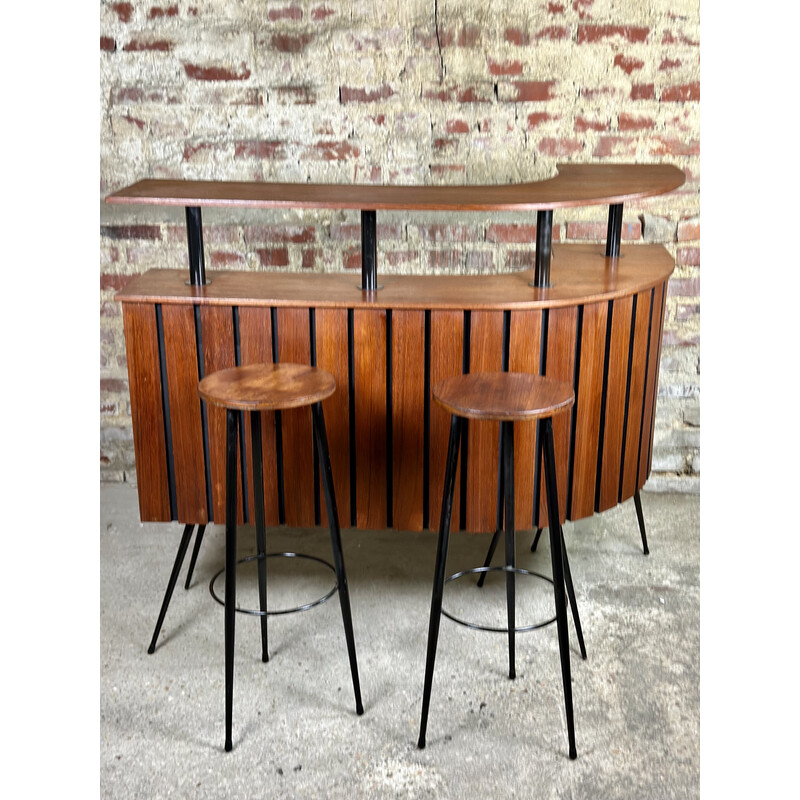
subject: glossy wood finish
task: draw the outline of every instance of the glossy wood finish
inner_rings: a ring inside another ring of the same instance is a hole
[[[550,308],[611,300],[640,292],[666,280],[675,268],[673,258],[664,247],[631,245],[623,247],[619,258],[606,258],[602,245],[554,245],[551,267],[551,287],[543,289],[531,287],[533,269],[499,275],[437,276],[413,276],[381,275],[382,289],[376,293],[361,292],[354,272],[323,274],[274,273],[230,271],[207,272],[211,285],[198,287],[187,285],[186,271],[162,269],[151,270],[130,280],[116,297],[123,302],[186,303],[202,305],[369,309],[425,309],[480,310]]]
[[[228,409],[251,411],[290,409],[307,406],[325,399],[335,391],[336,385],[332,375],[324,370],[297,364],[272,364],[268,363],[243,366],[216,372],[205,377],[200,381],[198,389],[200,396],[208,403]]]
[[[683,172],[670,165],[584,165],[557,165],[557,174],[548,180],[510,185],[462,186],[389,186],[338,184],[297,184],[169,180],[144,180],[110,195],[105,202],[119,204],[276,208],[383,209],[477,211],[537,210],[598,204],[611,205],[669,192],[681,186],[685,179]]]
[[[479,372],[448,378],[433,388],[434,399],[452,414],[472,419],[503,421],[524,421],[549,417],[565,412],[574,403],[574,393],[571,385],[538,375],[507,372]]]

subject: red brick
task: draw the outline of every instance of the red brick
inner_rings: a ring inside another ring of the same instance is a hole
[[[625,156],[632,157],[636,155],[637,141],[626,137],[610,136],[603,136],[598,141],[593,152],[593,156],[599,158],[613,156]]]
[[[419,259],[419,252],[416,250],[405,250],[401,251],[386,251],[383,255],[387,264],[393,267],[402,266],[410,264],[415,264]]]
[[[661,98],[662,102],[679,102],[700,101],[700,86],[699,82],[693,82],[684,85],[665,87],[661,93]]]
[[[674,59],[663,58],[659,67],[659,71],[664,71],[674,69],[682,66],[682,62],[678,59]]]
[[[607,222],[568,222],[566,228],[566,240],[593,241],[605,241],[607,234]],[[627,223],[623,222],[621,232],[622,239],[626,241],[636,241],[641,239],[641,225],[639,221]]]
[[[486,230],[486,241],[498,243],[531,243],[536,241],[536,225],[524,224],[500,224],[499,223],[489,225]],[[554,238],[559,238],[554,235]]]
[[[428,266],[433,269],[457,269],[461,266],[462,260],[462,252],[459,250],[432,250],[428,252]]]
[[[631,86],[630,98],[633,100],[649,100],[655,98],[654,84],[650,83],[651,84],[635,84]]]
[[[663,34],[661,43],[665,45],[678,44],[695,47],[699,46],[699,41],[697,40],[690,39],[686,36],[682,34],[677,34],[673,31],[667,30]]]
[[[100,36],[100,50],[103,52],[116,52],[116,43],[114,37],[104,36]]]
[[[563,26],[548,26],[537,31],[534,38],[538,40],[547,39],[557,41],[571,38],[571,31],[569,27]]]
[[[642,116],[635,116],[624,112],[619,115],[618,127],[620,131],[631,131],[652,130],[655,126],[655,122],[652,117]]]
[[[128,391],[128,380],[112,378],[102,378],[100,381],[100,391],[110,393],[124,393]]]
[[[304,249],[302,252],[302,269],[313,269],[316,265],[316,261],[317,251],[313,249]]]
[[[361,250],[359,246],[355,248],[350,248],[343,253],[343,268],[350,270],[361,270]]]
[[[246,226],[243,231],[245,240],[249,243],[258,242],[293,243],[297,244],[314,242],[316,238],[316,229],[312,226],[261,225],[260,225],[258,226]]]
[[[507,268],[519,270],[532,268],[534,264],[535,254],[534,249],[528,250],[515,250],[507,252],[506,264]]]
[[[414,33],[414,40],[416,44],[426,49],[434,49],[450,47],[473,48],[479,44],[481,39],[481,28],[476,25],[467,25],[460,28],[447,28],[439,27],[437,39],[437,32],[431,32],[427,29],[415,28]]]
[[[563,157],[575,155],[579,153],[583,150],[583,141],[576,139],[564,139],[552,137],[543,137],[536,145],[537,152],[551,156]]]
[[[100,275],[100,287],[101,291],[108,291],[106,290],[118,291],[123,288],[131,278],[133,276],[126,275],[112,274],[104,273]]]
[[[565,6],[561,3],[549,2],[547,8],[548,12],[553,15],[558,14],[563,14],[565,11]]]
[[[678,241],[696,241],[700,239],[700,224],[698,219],[685,219],[680,221],[679,222],[677,228],[677,237]]]
[[[700,251],[699,247],[678,247],[676,253],[676,265],[681,266],[700,266]]]
[[[172,5],[165,8],[157,7],[151,7],[148,12],[148,19],[154,19],[168,17],[178,17],[178,5]]]
[[[245,80],[250,77],[250,71],[244,62],[242,62],[239,70],[231,68],[216,66],[203,66],[185,63],[184,69],[188,77],[200,81],[236,81]]]
[[[105,225],[101,226],[101,236],[112,239],[161,240],[161,231],[159,226],[141,224],[139,225]]]
[[[271,21],[290,20],[297,21],[301,20],[303,16],[303,10],[297,5],[293,3],[291,5],[280,8],[273,8],[268,11],[268,19]]]
[[[506,42],[518,46],[528,46],[530,43],[530,36],[528,32],[518,28],[506,28],[504,32],[504,38]]]
[[[311,10],[311,16],[312,20],[317,21],[323,21],[336,13],[336,11],[326,6],[318,6]]]
[[[198,154],[215,151],[219,150],[219,144],[212,142],[199,142],[197,143],[186,143],[184,146],[183,160],[186,162],[190,161]]]
[[[283,267],[289,265],[288,249],[284,247],[282,248],[264,248],[256,249],[256,253],[262,266],[267,267]]]
[[[433,139],[432,148],[434,153],[438,154],[455,148],[457,141],[455,138],[449,137],[438,137]]]
[[[527,129],[530,130],[537,127],[545,122],[560,118],[547,112],[538,112],[527,115]]]
[[[317,103],[317,93],[312,87],[306,86],[280,86],[270,91],[275,97],[276,102],[280,104],[309,105]]]
[[[165,40],[150,40],[145,38],[141,39],[133,39],[124,46],[123,50],[127,52],[140,52],[149,51],[170,52],[172,48],[172,42]]]
[[[645,42],[650,31],[650,27],[617,25],[607,24],[605,25],[579,25],[577,39],[578,43],[595,43],[611,38],[621,38],[632,43],[638,43]]]
[[[453,134],[464,133],[468,133],[472,130],[470,124],[464,120],[455,119],[447,121],[446,126],[446,131]]]
[[[270,40],[270,47],[277,52],[290,53],[299,53],[305,50],[314,37],[312,34],[305,33],[293,34],[280,33],[271,35]]]
[[[225,251],[212,251],[210,254],[210,265],[214,268],[245,267],[247,262],[246,258],[242,253]]]
[[[107,401],[105,402],[101,402],[100,407],[100,412],[101,416],[112,416],[118,414],[118,408],[116,403]]]
[[[549,100],[553,98],[553,88],[556,82],[552,81],[518,81],[511,84],[516,93],[513,100],[517,102],[539,102]]]
[[[387,99],[395,95],[394,89],[386,83],[374,89],[369,90],[359,87],[340,86],[340,100],[343,104],[352,102],[365,103],[373,102]]]
[[[583,19],[591,16],[591,15],[588,9],[594,4],[594,0],[573,0],[572,7],[577,12],[580,19]]]
[[[121,2],[119,3],[113,3],[111,7],[116,13],[120,21],[129,23],[133,15],[133,5],[128,2]]]
[[[487,63],[490,74],[494,76],[513,75],[518,75],[522,73],[522,63],[517,60],[499,62],[488,56]]]
[[[452,224],[433,224],[422,224],[414,226],[417,230],[424,241],[436,243],[441,242],[456,242],[472,241],[477,239],[477,235],[474,227],[466,225]]]
[[[617,54],[614,58],[613,64],[619,68],[629,76],[633,71],[642,69],[644,65],[644,61],[643,60],[621,54]]]
[[[668,285],[668,296],[687,297],[700,297],[700,276],[689,278],[670,278]]]
[[[593,120],[582,116],[579,116],[575,118],[574,129],[577,132],[584,132],[588,130],[603,132],[610,129],[610,120]]]
[[[120,118],[130,124],[135,126],[140,130],[144,130],[146,126],[146,122],[144,120],[133,117],[129,115],[125,115]]]
[[[303,153],[304,157],[314,160],[335,161],[341,161],[350,158],[356,158],[360,156],[361,152],[359,147],[347,141],[336,141],[322,140],[304,148]]]
[[[466,175],[466,169],[465,165],[441,164],[430,165],[430,173],[435,176],[441,177],[446,175],[459,174]]]
[[[467,103],[492,102],[494,98],[494,84],[489,82],[470,86],[447,86],[443,87],[437,84],[422,88],[422,99],[444,102]]]
[[[700,155],[700,145],[698,140],[686,140],[674,137],[669,138],[665,137],[657,137],[648,141],[649,151],[652,155]]]
[[[234,143],[234,159],[245,158],[280,160],[286,158],[286,142],[276,141],[243,140]]]

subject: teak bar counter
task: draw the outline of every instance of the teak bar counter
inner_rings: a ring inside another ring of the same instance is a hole
[[[565,519],[580,519],[638,495],[650,472],[666,285],[675,265],[668,251],[660,245],[620,245],[623,202],[674,191],[684,182],[683,172],[669,165],[563,165],[550,181],[503,186],[409,187],[146,180],[110,195],[106,202],[185,206],[191,271],[152,270],[131,280],[116,298],[122,301],[141,521],[224,522],[225,413],[200,401],[197,381],[215,370],[255,362],[297,362],[320,366],[335,375],[338,391],[323,403],[341,524],[370,529],[421,530],[438,524],[449,427],[448,415],[431,400],[431,388],[445,377],[464,372],[510,370],[544,374],[573,384],[576,400],[572,411],[554,422],[560,509]],[[351,273],[319,274],[204,271],[201,207],[360,209],[362,228],[362,283]],[[537,211],[536,262],[526,271],[488,276],[377,276],[376,211]],[[308,408],[266,414],[262,427],[267,524],[326,525]],[[498,491],[499,423],[465,427],[454,507],[454,526],[471,531],[495,530]],[[536,425],[521,424],[515,440],[515,517],[520,528],[547,526],[541,464],[534,460]],[[553,208],[609,205],[607,244],[551,244]],[[241,437],[240,522],[254,521],[249,430]]]

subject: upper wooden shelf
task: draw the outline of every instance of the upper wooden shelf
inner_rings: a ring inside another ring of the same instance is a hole
[[[657,164],[576,165],[557,165],[557,174],[548,180],[508,185],[460,186],[385,186],[373,185],[204,181],[153,179],[143,180],[108,196],[105,202],[115,204],[172,205],[194,207],[271,207],[388,210],[498,211],[541,210],[591,205],[615,205],[638,199],[667,193],[681,186],[685,180],[684,172],[671,165]]]

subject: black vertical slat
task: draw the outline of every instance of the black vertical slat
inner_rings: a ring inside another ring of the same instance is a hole
[[[431,379],[430,375],[431,363],[431,311],[427,309],[424,316],[424,387],[423,452],[423,529],[427,529],[429,525],[429,505],[430,499],[429,494],[430,472],[430,411]]]
[[[386,492],[387,528],[392,528],[393,522],[393,421],[392,389],[392,310],[387,308],[386,313],[386,438]]]
[[[596,478],[594,504],[595,513],[599,511],[604,449],[605,420],[606,420],[610,349],[612,336],[613,306],[613,301],[608,301],[608,307],[606,323],[607,324],[604,357],[600,415],[598,438],[598,452],[596,470]]]
[[[622,497],[628,422],[633,360],[635,329],[636,320],[638,295],[634,294],[632,304],[631,320],[629,336],[629,346],[627,367],[626,388],[623,424],[621,444],[621,449],[620,466],[618,488],[618,502],[622,502]]]
[[[496,519],[496,529],[501,530],[504,510],[504,495],[505,471],[503,467],[504,439],[502,422],[499,431],[498,454]],[[509,372],[510,334],[510,324],[511,314],[510,310],[503,310],[503,324],[501,346],[501,372]]]
[[[245,438],[244,421],[243,414],[240,418],[241,422],[239,429],[239,445],[242,494],[243,519],[245,524],[249,524],[249,501],[246,462],[247,455]],[[235,361],[236,367],[241,366],[241,347],[239,327],[239,310],[238,306],[232,306],[233,328],[234,339]]]
[[[210,458],[209,451],[207,409],[205,401],[200,398],[203,447],[208,523],[213,522],[213,505]],[[200,308],[196,303],[193,308],[194,312],[195,337],[196,345],[197,363],[199,380],[204,379],[204,360],[202,334],[202,327],[200,315]]]
[[[575,443],[577,423],[579,388],[580,362],[581,358],[582,330],[584,306],[579,304],[576,329],[576,345],[573,382],[574,400],[571,417],[571,421],[567,494],[567,519],[571,519],[572,509],[573,481],[575,451]]]
[[[276,442],[276,468],[279,524],[285,524],[285,507],[282,430],[281,410],[274,411]],[[277,307],[270,308],[272,335],[272,355],[273,363],[279,364],[278,330],[278,322]]]
[[[461,460],[459,526],[461,530],[466,530],[467,504],[467,477],[468,455],[468,439],[469,419],[464,418],[462,425]],[[471,319],[471,310],[464,310],[462,357],[462,374],[468,374],[470,370]]]
[[[644,421],[646,410],[647,379],[649,368],[650,345],[652,333],[653,310],[655,289],[653,287],[650,294],[650,303],[645,368],[645,378],[643,387],[642,408],[641,416],[639,426],[639,444],[637,458],[636,481],[638,491],[638,477],[641,466],[641,448],[642,437],[644,430]]]
[[[606,257],[618,257],[620,253],[623,210],[623,204],[610,204],[609,209],[607,232],[606,251]]]
[[[541,499],[541,478],[540,425],[537,423],[535,431],[534,468],[532,527],[539,528],[539,511]],[[549,308],[544,308],[542,312],[540,344],[539,375],[545,376],[547,364],[547,353],[549,330]]]
[[[169,398],[166,365],[165,347],[161,304],[155,304],[156,321],[162,396],[162,413],[164,424],[169,498],[171,518],[173,521],[177,520],[176,493],[173,450]]]
[[[319,459],[319,455],[317,449],[314,445],[313,430],[312,433],[313,478],[314,492],[314,505],[315,525],[319,526],[321,522],[320,470]],[[311,307],[309,310],[309,330],[310,352],[310,366],[317,368],[316,338],[316,323],[315,308]]]
[[[185,212],[187,231],[189,265],[190,269],[190,285],[198,286],[207,285],[211,281],[206,279],[205,270],[201,207],[186,207]]]
[[[357,527],[356,488],[356,441],[355,388],[354,332],[354,313],[352,308],[348,308],[347,313],[348,358],[349,436],[350,471],[350,501],[351,527]]]

